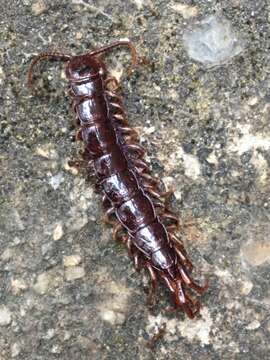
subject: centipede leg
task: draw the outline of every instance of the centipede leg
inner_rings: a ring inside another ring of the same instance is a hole
[[[139,262],[140,258],[138,253],[137,251],[134,255],[134,266],[137,271],[140,271],[141,268]]]
[[[162,277],[165,281],[172,295],[175,302],[176,308],[181,307],[185,313],[189,316],[192,320],[199,311],[201,306],[199,301],[194,300],[187,292],[183,286],[185,284],[200,294],[206,291],[208,284],[202,287],[194,283],[186,273],[184,269],[180,268],[179,270],[182,277],[175,281],[170,280],[164,273]]]
[[[104,196],[103,194],[102,199],[102,203],[104,210],[108,210],[111,206],[111,202],[110,201],[105,194]]]
[[[165,282],[170,291],[173,301],[175,305],[176,306],[165,309],[168,311],[173,311],[178,310],[176,309],[180,307],[187,314],[189,318],[193,319],[196,313],[192,310],[191,306],[193,305],[191,298],[185,294],[185,292],[182,286],[182,280],[178,278],[177,282],[170,279],[165,275],[167,274],[161,274],[161,276]]]
[[[148,193],[152,196],[157,199],[162,200],[162,197],[161,197],[159,192],[155,190],[155,188],[151,186],[150,185],[147,189]],[[164,209],[165,208],[165,204],[163,204]]]
[[[143,179],[144,183],[149,185],[153,187],[156,186],[158,186],[158,180],[149,174],[145,173],[141,173],[141,178]],[[144,150],[144,149],[138,146],[138,148],[141,148],[143,152]],[[137,146],[136,144],[135,146]]]
[[[139,174],[140,173],[145,172],[149,172],[149,166],[141,159],[134,159],[133,162],[135,167]]]
[[[83,140],[82,135],[82,129],[80,129],[76,132],[75,137],[75,141],[82,141]]]
[[[134,256],[134,247],[130,238],[127,234],[122,236],[122,242],[126,245],[128,252],[129,256],[132,257]]]
[[[114,226],[113,231],[113,235],[112,233],[113,239],[113,240],[118,241],[122,240],[121,239],[120,233],[122,232],[123,234],[123,226],[120,224],[118,223]]]
[[[174,194],[173,190],[168,190],[168,191],[161,193],[161,195],[164,199],[165,203],[165,206],[168,207],[172,196]]]
[[[107,90],[107,94],[112,97],[116,97],[118,96],[113,93],[116,92],[121,88],[121,87],[118,81],[115,77],[111,76],[110,76],[106,79],[105,83],[105,87],[109,90]],[[110,85],[110,84],[113,84],[111,88]]]
[[[171,245],[172,246],[173,246],[180,260],[181,264],[187,268],[189,270],[187,271],[192,271],[193,267],[193,265],[189,259],[188,259],[186,251],[182,243],[174,234],[170,233],[169,232],[169,237]]]
[[[163,323],[157,330],[157,332],[149,339],[148,343],[148,347],[152,349],[156,345],[157,341],[163,338],[166,332],[166,323]]]
[[[122,126],[118,128],[118,129],[125,138],[125,143],[127,144],[131,144],[137,141],[138,141],[139,136],[137,131],[136,130],[131,128],[127,126]]]
[[[155,305],[155,301],[154,295],[157,287],[158,279],[157,281],[157,276],[151,264],[148,260],[143,259],[143,254],[138,251],[136,247],[134,247],[134,251],[133,251],[132,255],[134,259],[134,266],[137,271],[139,271],[144,268],[148,270],[150,277],[151,281],[151,285],[150,285],[147,303],[151,308]]]
[[[145,149],[141,146],[136,144],[127,144],[129,145],[124,145],[125,152],[132,158],[133,161],[134,157],[136,159],[144,157],[145,153]]]
[[[87,150],[85,149],[79,151],[80,159],[73,160],[69,160],[68,162],[68,166],[71,167],[76,168],[79,172],[83,172],[83,170],[86,170],[87,171],[87,175],[86,179],[87,181],[92,180],[93,176],[95,175],[94,166],[94,162],[91,156]]]
[[[191,319],[192,319],[196,316],[195,315],[192,309],[189,304],[189,300],[187,298],[183,289],[181,280],[178,280],[176,284],[177,284],[174,300],[175,300],[177,305],[180,306],[189,317]]]
[[[170,224],[176,225],[174,226],[178,229],[180,225],[179,219],[174,213],[169,210],[166,209],[162,214],[161,217],[163,218],[161,219],[168,220],[172,223]]]
[[[148,300],[148,305],[152,308],[155,304],[155,293],[157,286],[157,277],[155,272],[153,268],[150,263],[147,262],[146,265],[146,267],[149,272],[151,280],[151,285],[149,289]]]
[[[186,285],[187,285],[197,292],[197,293],[202,294],[207,290],[209,286],[207,282],[204,286],[200,286],[193,281],[190,277],[185,271],[183,268],[180,268],[180,272],[183,280]]]
[[[171,225],[166,225],[166,228],[169,233],[174,233],[179,230],[179,226],[178,226],[175,224],[169,224]]]
[[[192,271],[193,267],[193,265],[189,259],[184,255],[182,250],[181,250],[175,246],[175,250],[177,254],[180,259],[181,264],[187,268],[189,270],[187,271]]]
[[[127,248],[129,256],[131,257],[135,257],[135,253],[134,252],[135,248],[131,241],[130,237],[125,231],[122,225],[116,222],[114,224],[113,234],[113,238],[115,241],[119,241],[123,243]]]
[[[107,224],[111,225],[115,225],[116,221],[109,218],[113,215],[114,215],[115,211],[114,207],[112,207],[108,209],[105,213],[103,217],[103,221]]]
[[[199,301],[198,300],[194,300],[190,295],[186,294],[186,298],[188,301],[188,302],[192,304],[193,309],[193,313],[194,317],[198,314],[201,308],[201,305]]]
[[[86,182],[92,182],[93,178],[95,174],[92,161],[88,161],[83,159],[84,160],[70,160],[68,161],[68,165],[69,167],[77,169],[79,173],[84,173],[86,176]]]

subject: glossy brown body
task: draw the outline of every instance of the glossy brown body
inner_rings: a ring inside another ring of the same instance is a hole
[[[145,191],[140,181],[140,177],[128,155],[121,133],[121,125],[113,117],[105,86],[105,75],[102,67],[95,58],[84,55],[72,59],[67,65],[66,74],[70,84],[69,92],[74,100],[74,108],[81,130],[81,135],[90,158],[94,163],[94,171],[103,193],[115,209],[115,213],[119,221],[128,232],[134,245],[144,253],[147,258],[151,259],[153,265],[158,269],[166,270],[175,275],[176,256],[169,244],[168,235],[165,228],[157,217],[153,203]],[[84,76],[78,73],[81,67],[88,70],[88,74],[85,69]]]
[[[173,213],[168,210],[165,202],[166,196],[159,191],[157,181],[149,175],[149,169],[142,159],[143,149],[136,143],[134,131],[127,126],[120,98],[110,87],[111,84],[118,85],[116,79],[109,77],[104,64],[94,53],[65,58],[66,64],[66,75],[69,82],[69,93],[73,102],[73,107],[79,127],[77,138],[83,141],[85,147],[84,158],[88,165],[88,169],[93,173],[97,181],[97,190],[103,194],[103,203],[106,209],[107,219],[115,217],[120,226],[116,224],[115,231],[115,237],[120,237],[128,247],[130,254],[134,257],[136,268],[146,267],[151,274],[153,289],[157,282],[157,277],[163,278],[174,297],[176,307],[180,307],[192,318],[198,312],[200,305],[198,301],[193,300],[187,292],[187,287],[201,293],[207,288],[198,286],[188,275],[188,271],[192,266],[186,255],[183,246],[176,237],[174,233],[177,221]],[[109,47],[121,45],[120,41]],[[129,47],[135,51],[133,47],[129,42]]]

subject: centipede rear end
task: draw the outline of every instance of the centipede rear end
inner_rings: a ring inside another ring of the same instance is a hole
[[[129,127],[119,92],[119,84],[116,78],[109,75],[105,64],[99,56],[116,47],[123,46],[128,47],[131,52],[132,60],[132,70],[143,61],[138,58],[134,45],[130,41],[122,40],[94,50],[82,55],[74,56],[57,53],[42,53],[34,58],[30,66],[28,76],[28,85],[32,87],[34,66],[41,61],[47,59],[61,61],[66,63],[66,76],[69,84],[68,92],[72,100],[72,108],[75,114],[76,122],[79,128],[75,137],[84,143],[83,159],[89,174],[95,177],[97,191],[101,194],[107,222],[112,223],[114,227],[113,238],[121,241],[125,244],[137,270],[144,268],[148,270],[151,278],[151,294],[155,292],[159,280],[163,281],[168,288],[173,298],[174,307],[182,310],[192,319],[198,314],[201,306],[199,300],[193,298],[192,293],[202,294],[207,290],[207,285],[201,286],[195,283],[190,275],[193,266],[187,255],[183,244],[177,236],[179,221],[177,217],[168,207],[169,192],[162,192],[159,182],[150,174],[149,166],[143,159],[145,151],[138,143],[138,135],[136,131]]]

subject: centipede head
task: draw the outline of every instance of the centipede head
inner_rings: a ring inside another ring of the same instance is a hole
[[[126,46],[130,49],[132,58],[132,64],[129,73],[132,73],[133,70],[138,64],[143,62],[138,60],[136,51],[134,45],[128,40],[120,40],[105,46],[96,49],[89,52],[84,55],[79,56],[75,56],[64,54],[60,52],[43,52],[34,57],[29,67],[27,78],[27,84],[29,88],[33,88],[34,78],[34,69],[36,65],[42,61],[47,60],[59,61],[67,63],[66,70],[66,75],[68,79],[74,82],[79,82],[90,79],[102,74],[106,73],[106,69],[105,65],[97,55],[102,54],[118,46]]]
[[[67,78],[73,81],[81,81],[90,79],[99,75],[104,74],[105,70],[104,63],[96,56],[89,54],[79,56],[75,56],[71,58],[66,67],[66,74]]]

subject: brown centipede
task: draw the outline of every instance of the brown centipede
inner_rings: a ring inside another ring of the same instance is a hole
[[[83,158],[87,165],[87,172],[95,177],[97,191],[103,195],[103,205],[106,210],[107,221],[114,223],[113,237],[122,241],[127,247],[129,253],[134,259],[135,268],[139,271],[142,267],[148,269],[151,278],[152,292],[157,288],[158,279],[162,279],[172,294],[175,308],[180,308],[192,319],[199,311],[201,306],[200,302],[192,297],[191,290],[196,293],[203,294],[208,286],[200,286],[193,281],[189,274],[193,266],[187,255],[183,245],[176,235],[179,221],[173,212],[167,207],[167,201],[171,193],[162,192],[158,182],[150,173],[149,167],[143,158],[145,151],[138,143],[138,135],[136,131],[129,127],[123,107],[121,98],[118,93],[119,84],[116,79],[108,74],[105,64],[98,55],[118,46],[127,46],[131,52],[132,60],[132,69],[142,61],[138,59],[134,45],[129,40],[121,40],[78,56],[65,55],[61,53],[47,52],[38,55],[33,59],[28,72],[28,85],[32,87],[33,79],[33,70],[36,64],[45,59],[56,60],[66,62],[66,74],[69,84],[68,92],[72,99],[72,107],[74,111],[79,129],[76,134],[76,139],[84,142]]]

